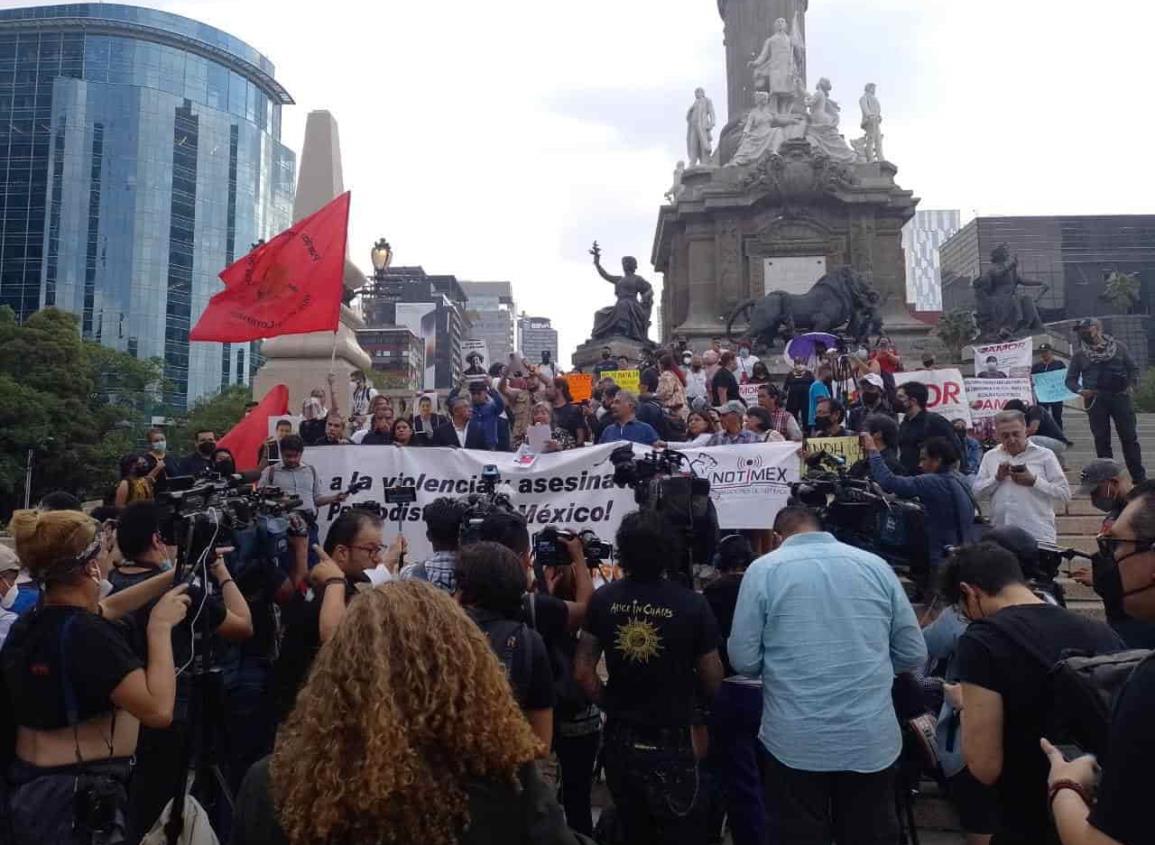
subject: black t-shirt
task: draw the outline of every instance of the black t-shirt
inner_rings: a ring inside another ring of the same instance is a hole
[[[126,676],[144,665],[131,648],[128,627],[108,620],[81,608],[62,606],[45,606],[30,613],[15,622],[0,653],[0,665],[11,708],[12,724],[43,730],[58,729],[70,725],[64,679],[69,678],[75,700],[74,721],[78,723],[113,710],[110,695]]]
[[[795,375],[792,371],[784,380],[783,389],[786,395],[785,407],[787,411],[796,416],[808,408],[810,387],[814,380],[814,375],[809,371],[805,371],[800,375]]]
[[[148,656],[147,626],[149,615],[159,599],[155,599],[129,615],[130,640],[133,650],[142,662],[147,662]],[[172,627],[172,644],[174,665],[178,671],[189,662],[192,656],[192,629],[190,624],[183,623]],[[159,568],[141,572],[125,573],[121,568],[110,572],[109,579],[113,586],[113,595],[163,573]],[[215,632],[225,620],[226,610],[218,593],[204,597],[203,613],[208,632]],[[177,704],[174,719],[184,719],[184,706],[188,701],[191,689],[191,674],[186,671],[177,675]],[[204,594],[198,589],[190,589],[189,595],[193,599],[187,619],[193,619],[200,604],[200,597]],[[126,563],[126,568],[136,568]]]
[[[519,706],[525,711],[552,709],[554,705],[553,673],[544,641],[538,632],[521,621],[509,620],[495,613],[475,608],[468,608],[467,613],[490,639],[491,644],[505,668]]]
[[[1048,763],[1039,746],[1050,704],[1049,667],[1031,655],[988,619],[971,623],[958,641],[957,664],[959,680],[999,693],[1003,700],[1003,772],[996,786],[1002,821],[1005,831],[1041,841],[1048,841],[1040,832],[1053,830],[1046,799]],[[1033,643],[1053,664],[1065,651],[1072,650],[1093,654],[1112,653],[1124,647],[1110,627],[1049,604],[1014,605],[998,611],[999,624],[1014,628],[1023,639]]]
[[[584,629],[596,637],[604,651],[609,678],[603,706],[610,718],[650,726],[682,727],[691,725],[698,688],[696,669],[698,659],[719,647],[718,627],[706,599],[689,589],[666,580],[642,582],[627,578],[599,589],[591,598]]]
[[[1040,361],[1033,364],[1031,370],[1031,374],[1037,374],[1059,370],[1067,368],[1066,364],[1054,358],[1049,364]]]
[[[725,367],[720,367],[715,374],[711,385],[710,398],[711,404],[720,404],[718,394],[720,389],[725,391],[724,401],[740,400],[739,384],[733,373]]]
[[[279,719],[283,719],[292,710],[298,693],[305,681],[312,663],[321,646],[319,625],[324,587],[296,593],[291,601],[283,608],[281,616],[283,631],[280,652],[273,672],[272,689],[275,711]],[[345,583],[346,603],[356,597],[356,588],[352,583]]]
[[[716,619],[719,632],[719,649],[727,678],[735,673],[729,661],[726,646],[732,626],[733,617],[743,576],[743,573],[725,573],[704,587],[703,593]]]
[[[1098,800],[1088,820],[1095,828],[1125,845],[1141,845],[1151,842],[1154,830],[1149,806],[1155,750],[1155,661],[1149,658],[1135,669],[1120,696],[1110,727],[1108,757],[1098,791]]]
[[[1026,414],[1028,425],[1037,421],[1039,425],[1035,434],[1057,440],[1065,443],[1069,443],[1063,431],[1058,425],[1049,411],[1038,404],[1029,408]]]
[[[553,420],[554,426],[564,429],[577,440],[579,430],[585,429],[585,421],[583,413],[579,407],[571,403],[567,403],[553,409]]]
[[[943,437],[966,454],[950,422],[935,412],[923,411],[914,417],[907,415],[900,424],[899,433],[899,446],[900,460],[906,475],[917,475],[920,471],[918,467],[921,447],[930,437]]]
[[[531,619],[527,620],[540,635],[548,649],[560,648],[567,651],[572,659],[575,639],[568,629],[569,611],[565,601],[548,594],[549,593],[533,593]]]

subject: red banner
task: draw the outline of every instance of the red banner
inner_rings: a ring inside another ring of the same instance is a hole
[[[225,284],[225,290],[213,296],[188,338],[197,341],[240,342],[284,335],[337,330],[342,300],[350,194],[346,192],[309,217],[303,219],[222,271],[220,277]]]

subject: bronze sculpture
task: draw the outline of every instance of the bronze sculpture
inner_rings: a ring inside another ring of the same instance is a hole
[[[1033,297],[1016,293],[1019,286],[1041,288],[1044,294],[1048,286],[1042,282],[1024,279],[1019,274],[1017,257],[1011,260],[1007,244],[1003,243],[995,247],[991,254],[991,266],[978,278],[972,282],[976,304],[976,318],[980,331],[980,340],[991,341],[1021,337],[1045,330]]]
[[[623,276],[617,276],[607,273],[600,264],[600,248],[596,240],[590,251],[594,261],[594,265],[601,277],[615,286],[616,304],[596,311],[591,339],[595,340],[622,337],[631,339],[647,344],[653,304],[653,288],[646,280],[637,274],[637,259],[628,255],[622,259]]]

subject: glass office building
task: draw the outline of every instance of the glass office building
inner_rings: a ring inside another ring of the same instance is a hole
[[[81,3],[0,11],[0,304],[10,305],[21,319],[41,307],[56,306],[79,314],[83,336],[142,358],[163,358],[167,401],[180,408],[231,383],[247,383],[255,364],[253,344],[189,344],[188,332],[211,296],[222,288],[217,274],[261,239],[290,225],[296,166],[294,154],[280,143],[281,107],[293,101],[274,77],[274,65],[250,46],[220,30],[177,15],[118,4]]]

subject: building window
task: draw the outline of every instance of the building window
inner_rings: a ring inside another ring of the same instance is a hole
[[[82,318],[82,337],[89,338],[93,337],[93,327],[95,300],[95,284],[100,211],[103,156],[103,124],[95,122],[93,129],[90,169],[87,242],[85,268]]]
[[[199,120],[192,112],[191,103],[187,100],[176,109],[173,133],[171,215],[169,235],[169,259],[166,300],[165,355],[165,376],[170,385],[169,402],[179,408],[187,408],[188,396],[189,329],[191,308],[197,179],[197,154],[199,139]]]

